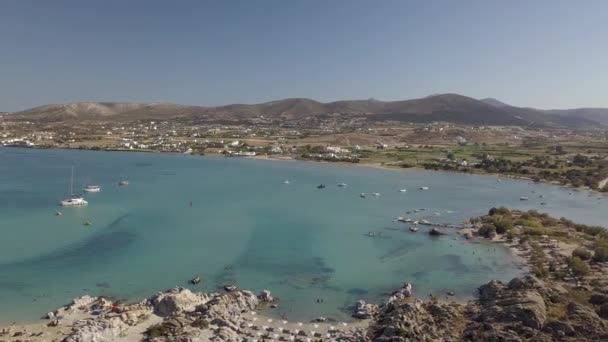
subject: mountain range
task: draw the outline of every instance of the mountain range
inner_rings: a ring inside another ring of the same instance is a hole
[[[127,103],[105,102],[85,102],[47,105],[8,114],[12,119],[42,122],[107,121],[129,121],[154,119],[163,120],[175,118],[190,118],[202,120],[235,119],[244,119],[260,116],[281,118],[290,120],[334,114],[345,114],[361,116],[373,121],[427,122],[443,121],[464,124],[487,125],[504,125],[546,127],[590,128],[608,124],[608,109],[590,108],[547,110],[512,106],[492,98],[479,100],[458,94],[440,94],[417,99],[399,101],[359,100],[347,100],[324,103],[304,98],[292,98],[257,104],[235,104],[213,107],[194,106],[165,103]]]

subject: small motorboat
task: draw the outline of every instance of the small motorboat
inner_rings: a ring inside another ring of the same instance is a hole
[[[190,280],[190,283],[194,285],[201,283],[202,279],[198,276],[194,277],[194,278]]]
[[[359,196],[362,198],[366,198],[366,194],[365,193],[361,193]]]
[[[327,187],[323,184],[321,184],[317,186],[317,189],[323,189]]]
[[[425,186],[423,186],[418,189],[420,190],[429,190],[429,187]]]
[[[338,183],[337,186],[340,187],[345,187],[348,185],[345,183]]]
[[[122,180],[118,182],[118,185],[121,186],[127,186],[129,185],[129,181],[127,180]]]
[[[529,199],[529,198],[525,196],[521,196],[523,197],[520,197],[520,201],[528,201]]]
[[[288,180],[286,180],[282,183],[285,184],[290,184],[290,181]]]
[[[91,193],[95,192],[99,192],[101,191],[101,187],[96,185],[87,185],[83,190],[83,191]]]
[[[224,285],[224,290],[226,290],[228,292],[233,292],[237,290],[238,289],[237,286],[230,284],[228,285]]]
[[[61,216],[64,214],[60,211],[58,211],[54,214],[57,216]]]
[[[404,188],[405,189],[401,189],[398,191],[403,193],[408,191]]]
[[[373,195],[371,196],[377,197],[381,196],[379,195],[381,194],[376,192],[371,194]]]
[[[426,220],[422,219],[424,220],[420,220],[419,223],[419,224],[424,225],[431,225],[432,223],[430,221]]]
[[[410,227],[409,230],[413,232],[416,232],[420,229],[417,227]]]
[[[399,217],[398,216],[397,221],[405,223],[409,223],[413,222],[413,220],[409,218]]]
[[[87,226],[91,226],[92,224],[93,223],[89,220],[85,220],[83,223],[83,225]]]
[[[540,204],[544,206],[544,205],[548,204],[545,202],[541,202]]]

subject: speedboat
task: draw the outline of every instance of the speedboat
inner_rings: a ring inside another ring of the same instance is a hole
[[[282,183],[285,184],[290,184],[290,181],[288,180],[286,180]]]
[[[125,186],[129,185],[129,181],[127,180],[122,180],[118,182],[118,185],[121,186]]]
[[[398,191],[403,193],[407,191],[405,188],[403,189],[401,189]]]
[[[324,189],[326,186],[323,184],[321,184],[317,186],[317,189]]]
[[[376,192],[371,194],[375,197],[379,197],[380,195],[381,194]]]
[[[397,221],[406,223],[410,223],[414,221],[413,220],[409,218],[399,217],[398,216]]]
[[[345,187],[348,185],[345,183],[338,183],[337,186],[340,187]]]
[[[522,196],[521,198],[520,196],[520,201],[525,201],[529,200],[529,198],[524,196]]]
[[[89,185],[84,188],[83,191],[88,192],[99,192],[101,191],[101,187],[96,185]]]
[[[429,190],[429,187],[425,186],[423,186],[418,189],[422,190]]]
[[[414,227],[413,226],[408,229],[413,232],[416,232],[420,229],[416,227]]]

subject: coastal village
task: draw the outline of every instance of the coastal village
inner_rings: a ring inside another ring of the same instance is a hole
[[[608,183],[608,143],[606,130],[582,130],[527,128],[516,126],[486,126],[466,125],[444,122],[424,123],[380,122],[369,121],[357,116],[339,115],[324,117],[308,117],[296,120],[256,117],[220,123],[210,120],[178,119],[169,121],[143,120],[132,122],[81,122],[72,124],[35,122],[13,119],[5,114],[0,120],[0,145],[33,148],[62,148],[117,151],[182,153],[196,155],[290,159],[326,162],[357,163],[394,168],[413,168],[471,173],[491,173],[579,187],[603,190]]]

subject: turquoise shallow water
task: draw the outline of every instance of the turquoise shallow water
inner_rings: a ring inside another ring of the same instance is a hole
[[[451,236],[431,239],[423,226],[418,233],[410,233],[404,224],[393,223],[393,219],[417,208],[430,208],[410,216],[435,222],[456,223],[499,205],[521,208],[534,208],[590,224],[603,224],[608,217],[606,196],[579,191],[570,195],[568,189],[513,180],[496,181],[495,177],[412,171],[394,171],[311,163],[199,157],[179,155],[55,150],[4,149],[0,153],[0,322],[29,321],[81,294],[107,295],[128,300],[138,300],[175,285],[187,286],[186,281],[195,275],[203,277],[204,283],[195,289],[212,290],[229,282],[251,290],[270,289],[281,301],[280,308],[271,314],[286,314],[292,319],[306,319],[321,315],[345,320],[344,309],[359,299],[378,300],[405,281],[413,282],[416,295],[421,297],[451,289],[464,298],[471,296],[480,284],[494,278],[508,280],[519,272],[505,249],[499,246],[465,244]],[[69,190],[70,165],[75,165],[75,184],[79,189],[87,181],[101,185],[103,192],[87,195],[90,205],[84,208],[59,208],[57,203]],[[380,192],[380,198],[359,198],[360,192]],[[124,189],[115,184],[124,175],[132,183]],[[369,231],[381,233],[379,237],[365,237]],[[519,196],[530,196],[530,201],[520,203]],[[94,223],[90,228],[82,224],[88,218]],[[328,186],[323,191],[315,188],[321,182]],[[416,191],[419,186],[430,186],[429,191]],[[348,183],[346,188],[335,187],[338,182]],[[406,186],[408,193],[397,192]],[[53,215],[60,209],[64,216]],[[282,184],[288,178],[292,184]]]

